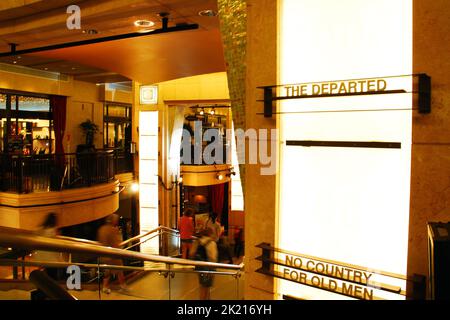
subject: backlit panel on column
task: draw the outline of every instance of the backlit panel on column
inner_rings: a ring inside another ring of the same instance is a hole
[[[158,111],[141,111],[139,117],[139,185],[140,195],[139,199],[140,207],[140,233],[143,234],[158,227],[159,223],[158,196]],[[150,254],[159,254],[159,248],[158,237],[141,244],[141,251]]]
[[[342,97],[295,99],[280,103],[280,119],[281,155],[279,223],[279,247],[299,253],[406,275],[409,213],[411,139],[412,121],[412,95],[408,93]],[[412,0],[282,0],[280,52],[281,84],[379,77],[385,79],[389,88],[401,88],[408,92],[412,92],[412,80],[410,76],[394,78],[389,77],[412,74]],[[307,299],[344,299],[344,296],[282,280],[278,280],[279,292]],[[400,148],[366,148],[285,145],[287,141],[366,142],[400,142]],[[382,297],[382,291],[373,294]]]

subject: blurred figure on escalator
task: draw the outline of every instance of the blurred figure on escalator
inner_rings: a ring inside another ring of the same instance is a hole
[[[113,248],[120,248],[120,244],[122,241],[122,235],[121,231],[119,227],[119,223],[120,217],[116,214],[112,214],[106,218],[106,223],[99,228],[97,232],[97,240],[105,246]],[[124,274],[122,270],[110,270],[106,269],[103,279],[103,292],[109,294],[111,291],[109,283],[110,281],[111,275],[117,275],[120,286],[119,292],[128,293],[129,291],[125,283],[125,278]],[[102,257],[101,256],[100,261],[101,264],[114,265],[122,266],[123,264],[122,260],[118,258]]]
[[[45,218],[39,229],[37,230],[37,234],[44,237],[48,237],[53,238],[60,234],[57,225],[58,225],[58,221],[56,213],[50,212]],[[45,263],[58,262],[64,261],[63,254],[59,252],[47,251],[37,251],[34,255],[34,260]],[[61,279],[63,270],[60,268],[43,266],[42,268],[49,276],[55,280]]]

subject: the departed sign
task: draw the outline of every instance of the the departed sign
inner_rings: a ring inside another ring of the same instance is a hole
[[[332,264],[298,257],[286,254],[284,264],[285,265],[282,269],[282,278],[303,284],[312,286],[317,288],[360,299],[373,300],[373,289],[367,287],[369,281],[373,274],[372,273]],[[334,279],[342,280],[341,285]]]
[[[376,92],[381,93],[385,91],[387,86],[387,83],[385,79],[363,79],[359,80],[350,80],[314,83],[309,83],[294,85],[284,85],[281,94],[285,97],[319,96],[326,95],[339,95],[363,93],[367,93]]]

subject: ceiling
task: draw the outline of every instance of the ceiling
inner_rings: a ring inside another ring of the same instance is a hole
[[[134,21],[143,19],[153,21],[156,29],[162,28],[162,24],[159,12],[169,12],[169,27],[181,24],[198,24],[200,29],[159,34],[143,33],[143,36],[48,51],[4,57],[0,58],[0,62],[25,66],[37,69],[73,75],[76,79],[95,83],[112,82],[121,82],[133,80],[143,83],[155,83],[183,77],[206,73],[225,71],[225,66],[218,17],[207,17],[198,15],[200,11],[208,9],[217,11],[217,4],[215,0],[92,0],[79,1],[53,0],[27,0],[25,6],[23,0],[0,2],[0,53],[11,51],[10,43],[17,44],[16,50],[32,49],[50,45],[65,44],[72,42],[138,32],[141,28],[135,26]],[[70,4],[77,4],[81,9],[81,29],[69,30],[66,25],[66,20],[70,15],[65,11]],[[86,30],[96,30],[98,34],[89,34]]]

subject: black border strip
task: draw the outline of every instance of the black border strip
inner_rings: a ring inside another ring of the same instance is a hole
[[[287,140],[286,143],[287,146],[292,146],[315,147],[330,147],[353,148],[374,148],[395,149],[401,149],[401,142],[381,142],[359,141],[324,141],[302,140]]]

